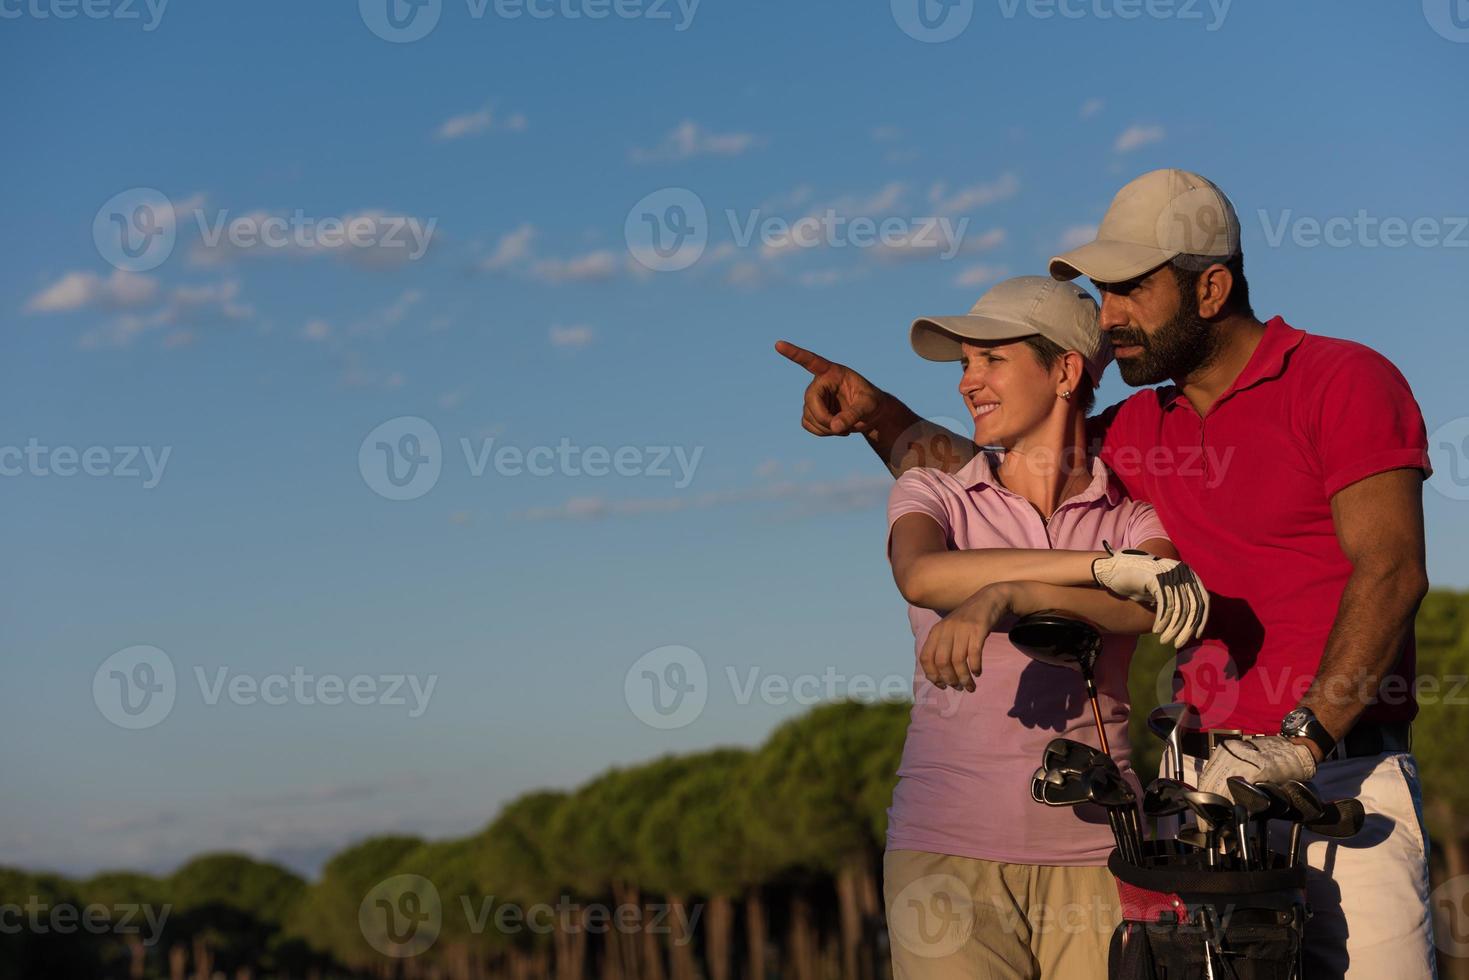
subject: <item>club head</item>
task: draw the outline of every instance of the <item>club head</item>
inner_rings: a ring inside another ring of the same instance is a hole
[[[1272,797],[1263,790],[1242,777],[1234,776],[1227,779],[1227,787],[1236,805],[1242,808],[1251,821],[1267,815],[1272,807]]]
[[[1195,731],[1200,729],[1201,723],[1199,712],[1193,705],[1182,702],[1174,702],[1168,704],[1160,705],[1152,710],[1147,717],[1147,724],[1151,733],[1166,742],[1176,727],[1184,731]]]
[[[1030,657],[1041,662],[1071,668],[1089,676],[1102,646],[1101,634],[1096,628],[1083,621],[1050,613],[1037,613],[1021,618],[1011,629],[1008,635],[1012,644]]]
[[[1085,786],[1090,801],[1106,808],[1123,808],[1136,806],[1136,796],[1118,772],[1104,767],[1095,767],[1080,775],[1081,780]]]
[[[1084,772],[1091,772],[1089,768],[1080,772],[1071,772],[1060,770],[1048,770],[1040,780],[1032,782],[1033,795],[1041,802],[1050,806],[1076,806],[1089,800],[1087,786],[1082,777]]]
[[[1047,769],[1063,769],[1077,772],[1098,764],[1116,769],[1116,762],[1099,749],[1078,741],[1066,738],[1057,738],[1048,743],[1043,753],[1042,766]]]
[[[1046,774],[1046,768],[1044,766],[1037,768],[1032,777],[1031,784],[1031,793],[1032,799],[1036,802],[1043,802],[1043,785]]]
[[[1287,798],[1298,813],[1300,822],[1310,824],[1321,819],[1325,814],[1325,808],[1318,794],[1306,784],[1298,780],[1291,780],[1273,785]]]
[[[1320,836],[1335,839],[1345,839],[1356,835],[1361,830],[1365,820],[1365,808],[1359,799],[1349,798],[1343,800],[1324,802],[1322,816],[1316,820],[1306,822],[1306,829]]]
[[[1262,817],[1268,820],[1283,820],[1294,822],[1301,820],[1302,815],[1291,800],[1277,783],[1262,782],[1253,784],[1256,789],[1267,796],[1271,802],[1271,807]]]
[[[1158,778],[1151,781],[1145,789],[1142,806],[1145,814],[1154,817],[1172,816],[1188,810],[1189,806],[1183,795],[1192,788],[1185,784],[1169,778]]]
[[[1210,829],[1222,830],[1228,827],[1233,818],[1234,806],[1230,800],[1216,794],[1191,789],[1182,794],[1188,806],[1203,825]]]
[[[1180,843],[1197,850],[1204,850],[1207,845],[1207,838],[1205,832],[1197,826],[1186,826],[1179,829],[1176,835],[1175,839]]]

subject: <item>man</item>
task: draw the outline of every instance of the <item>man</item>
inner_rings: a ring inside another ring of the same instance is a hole
[[[1211,616],[1202,643],[1179,655],[1180,699],[1200,707],[1206,732],[1186,740],[1184,760],[1200,788],[1220,792],[1232,774],[1254,780],[1311,779],[1324,797],[1358,796],[1369,811],[1364,832],[1340,844],[1307,835],[1311,918],[1306,931],[1308,977],[1417,978],[1434,976],[1426,845],[1416,764],[1409,751],[1409,724],[1415,715],[1413,618],[1427,588],[1421,492],[1429,467],[1424,423],[1407,383],[1391,363],[1364,346],[1298,331],[1278,317],[1262,324],[1251,310],[1235,209],[1217,186],[1193,173],[1167,169],[1144,174],[1117,193],[1093,241],[1049,263],[1057,280],[1086,275],[1102,295],[1100,321],[1125,381],[1135,386],[1174,383],[1139,392],[1095,419],[1101,455],[1133,497],[1153,504],[1179,552],[1211,590]],[[815,375],[806,392],[803,427],[818,435],[862,434],[895,475],[915,465],[958,469],[978,450],[969,441],[927,423],[854,371],[783,342],[778,349]]]

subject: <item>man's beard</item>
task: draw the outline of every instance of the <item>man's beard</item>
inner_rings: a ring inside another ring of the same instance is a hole
[[[1213,325],[1199,315],[1196,298],[1184,292],[1182,308],[1164,325],[1149,335],[1138,329],[1129,327],[1115,328],[1109,331],[1108,341],[1118,346],[1138,346],[1143,351],[1140,355],[1126,359],[1117,358],[1118,369],[1126,383],[1132,386],[1154,385],[1170,379],[1182,380],[1210,362],[1217,352],[1218,342]]]

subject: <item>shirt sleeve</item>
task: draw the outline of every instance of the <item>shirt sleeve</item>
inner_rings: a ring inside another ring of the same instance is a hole
[[[1432,472],[1428,454],[1426,428],[1420,409],[1405,378],[1389,360],[1368,348],[1353,345],[1341,358],[1335,369],[1327,372],[1319,389],[1314,441],[1320,456],[1324,491],[1329,498],[1348,485],[1379,473],[1398,468],[1418,468],[1427,476]]]
[[[892,528],[900,517],[913,513],[919,513],[930,517],[943,529],[946,539],[951,538],[952,525],[937,479],[933,473],[922,468],[914,468],[905,472],[898,478],[890,492],[888,504],[888,532],[886,546],[890,552]]]
[[[1114,546],[1125,548],[1139,548],[1143,542],[1155,539],[1171,540],[1155,510],[1150,504],[1133,500],[1129,505],[1132,509],[1128,517],[1123,536],[1124,540],[1119,544],[1114,542]]]

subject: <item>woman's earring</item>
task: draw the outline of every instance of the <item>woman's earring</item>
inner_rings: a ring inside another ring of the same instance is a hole
[[[1069,400],[1072,393],[1069,389],[1061,393],[1061,398]]]

